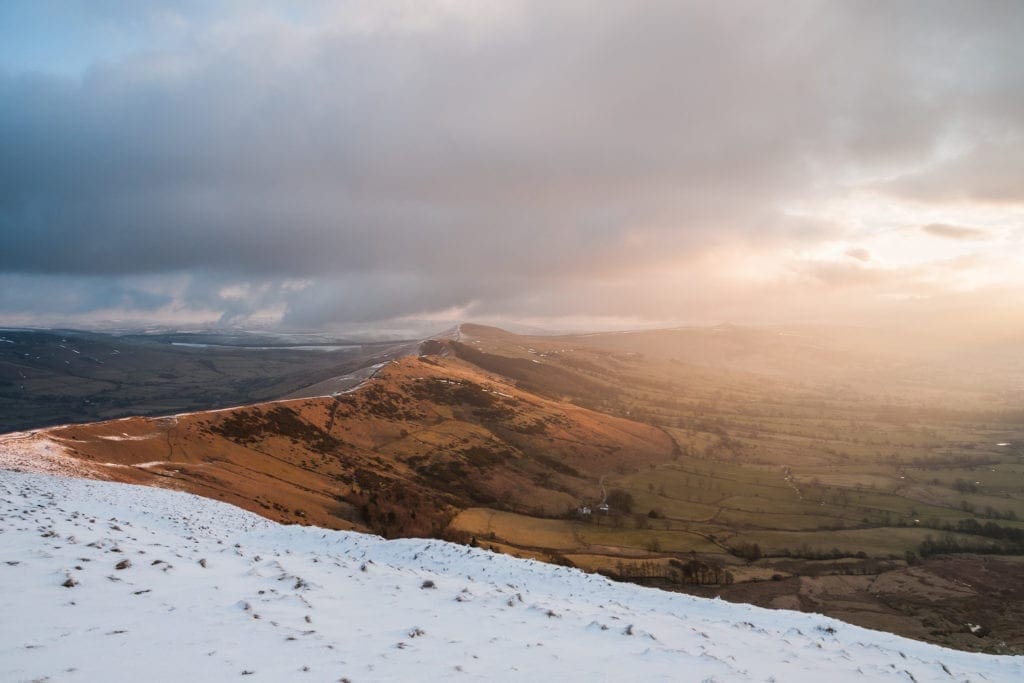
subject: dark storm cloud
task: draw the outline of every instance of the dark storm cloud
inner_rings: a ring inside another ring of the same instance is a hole
[[[49,314],[78,315],[98,310],[116,308],[140,311],[153,311],[169,304],[173,300],[170,295],[143,288],[116,278],[97,276],[82,278],[63,276],[43,276],[36,274],[0,274],[0,311],[13,314],[27,314],[38,313]]]
[[[181,44],[96,64],[77,80],[8,70],[0,79],[0,272],[59,278],[97,278],[190,272],[194,283],[179,294],[182,305],[220,310],[229,322],[274,305],[286,306],[285,323],[299,325],[374,320],[467,306],[500,313],[503,301],[545,300],[545,309],[585,313],[589,305],[566,288],[688,258],[718,243],[801,243],[828,237],[830,226],[787,218],[781,207],[856,174],[894,165],[926,164],[909,182],[921,196],[957,185],[957,173],[928,165],[949,136],[966,136],[973,150],[1022,134],[1022,5],[1014,3],[786,3],[654,3],[528,3],[489,23],[443,13],[426,27],[403,28],[388,20],[357,31],[348,15],[295,22],[272,13],[250,22],[244,2],[210,28],[186,13]],[[237,297],[217,293],[232,283],[249,283]]]

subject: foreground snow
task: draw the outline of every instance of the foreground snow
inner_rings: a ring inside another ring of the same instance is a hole
[[[736,605],[610,582],[597,576],[430,540],[385,541],[369,535],[279,525],[227,505],[177,492],[46,475],[0,471],[0,680],[101,681],[223,680],[326,681],[530,679],[827,681],[852,680],[1024,681],[1024,659],[962,653],[858,628],[825,617]]]

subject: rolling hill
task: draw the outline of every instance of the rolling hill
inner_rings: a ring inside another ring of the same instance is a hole
[[[964,649],[1010,654],[1024,651],[1024,575],[1019,571],[1024,542],[1024,421],[1012,394],[970,380],[970,368],[951,364],[931,376],[867,345],[851,351],[815,338],[733,327],[569,336],[523,336],[474,324],[422,342],[408,355],[306,386],[301,396],[225,409],[55,427],[0,436],[0,462],[7,468],[48,471],[187,491],[233,504],[280,522],[376,532],[388,537],[434,537],[575,567],[632,582],[772,607],[825,613],[858,624]],[[855,357],[887,372],[885,386],[848,379],[845,363]],[[776,368],[770,373],[752,371],[766,362]],[[810,354],[807,345],[824,344],[825,351]]]
[[[440,535],[460,509],[483,506],[539,516],[557,516],[587,500],[600,499],[599,478],[617,469],[642,467],[671,459],[676,445],[664,430],[527,393],[505,379],[448,356],[405,357],[383,368],[358,390],[327,397],[287,400],[223,410],[65,426],[3,437],[1,448],[11,451],[60,454],[55,459],[90,477],[177,488],[230,502],[280,521],[313,523],[324,527],[366,529],[389,536]]]

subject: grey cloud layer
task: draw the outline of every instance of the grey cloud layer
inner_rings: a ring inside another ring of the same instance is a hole
[[[57,288],[69,277],[111,279],[161,273],[191,273],[198,284],[214,281],[260,283],[250,301],[231,304],[194,286],[184,292],[184,305],[221,307],[230,319],[265,305],[284,304],[290,325],[381,319],[470,305],[489,312],[516,311],[521,301],[544,300],[544,310],[582,313],[603,308],[577,293],[606,291],[610,281],[659,264],[682,261],[721,243],[802,243],[827,237],[832,226],[789,219],[779,207],[887,168],[915,167],[884,187],[890,192],[924,198],[950,190],[1023,201],[1018,184],[978,176],[978,169],[1024,135],[1024,5],[1017,3],[787,3],[674,3],[526,4],[507,21],[482,26],[449,18],[426,30],[352,31],[326,20],[313,26],[268,21],[234,31],[194,29],[184,47],[93,67],[79,82],[31,74],[0,74],[0,272],[46,277]],[[935,161],[951,136],[967,148],[953,161]],[[137,307],[160,306],[162,299],[139,297]],[[296,289],[280,284],[298,277],[312,284]]]

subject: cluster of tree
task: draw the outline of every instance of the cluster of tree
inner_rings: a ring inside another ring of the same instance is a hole
[[[934,456],[916,457],[907,461],[915,467],[922,469],[952,469],[965,468],[969,469],[982,466],[989,466],[1001,463],[1002,459],[998,456],[965,454],[944,454]],[[966,443],[956,445],[965,450],[973,449],[973,444]]]
[[[733,583],[733,575],[719,564],[706,562],[693,558],[682,560],[673,558],[669,562],[669,577],[676,582],[685,585],[729,584]]]
[[[648,561],[634,562],[617,561],[614,577],[622,580],[635,581],[658,579],[681,585],[728,585],[733,583],[734,579],[733,575],[721,565],[692,558],[685,560],[671,558],[668,563]]]
[[[960,539],[950,534],[937,539],[929,536],[919,545],[918,551],[922,558],[934,555],[964,553],[1005,555],[1024,555],[1024,544],[966,539]]]
[[[865,551],[858,551],[844,550],[834,547],[829,550],[815,550],[803,543],[801,546],[795,549],[783,548],[778,551],[777,555],[783,557],[812,560],[831,560],[843,558],[855,558],[864,559],[868,557]]]
[[[440,536],[454,515],[454,510],[439,497],[398,480],[385,477],[361,468],[354,473],[359,485],[343,497],[343,501],[358,511],[360,521],[371,530],[387,538],[410,536],[428,537]]]
[[[759,544],[741,541],[732,545],[729,549],[733,555],[752,562],[760,559],[763,555]]]
[[[992,519],[1003,519],[1009,521],[1018,521],[1018,516],[1014,510],[1008,510],[1001,512],[990,506],[986,506],[979,514],[984,517]]]
[[[953,531],[990,538],[1011,541],[1017,543],[1024,543],[1024,529],[1013,527],[1002,526],[990,521],[983,524],[972,518],[959,520],[955,526],[947,525],[943,530]]]
[[[976,483],[959,478],[958,477],[952,485],[952,488],[962,493],[976,493],[979,489]]]
[[[913,526],[923,526],[941,531],[958,531],[962,533],[970,533],[974,536],[981,536],[991,539],[999,539],[1020,540],[1019,537],[1024,530],[1013,526],[1002,526],[990,521],[983,524],[976,519],[968,518],[960,520],[954,524],[943,523],[935,519],[926,519]],[[1006,519],[1010,521],[1017,521],[1017,513],[1012,510],[1003,513],[988,507],[984,516],[993,519]],[[911,525],[900,521],[900,526],[908,526]],[[974,507],[972,506],[967,512],[974,512]]]
[[[1019,555],[1024,554],[1024,529],[1002,526],[990,521],[983,524],[971,518],[961,520],[954,525],[948,524],[939,527],[947,532],[943,537],[936,539],[929,535],[919,546],[919,552],[922,557],[938,554],[951,553],[973,553]],[[969,539],[962,539],[952,535],[953,532],[991,539],[991,542]]]
[[[611,509],[615,511],[627,514],[631,513],[634,504],[634,500],[632,496],[629,492],[622,489],[613,489],[607,493],[606,502]]]

